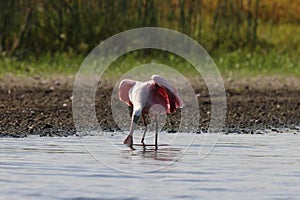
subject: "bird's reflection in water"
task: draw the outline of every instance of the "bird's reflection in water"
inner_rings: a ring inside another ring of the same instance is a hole
[[[180,148],[176,148],[166,147],[168,148],[163,148],[156,150],[154,148],[152,149],[143,149],[141,152],[142,157],[145,158],[153,158],[154,160],[167,161],[177,161],[181,154],[181,150]]]
[[[161,161],[177,161],[182,153],[182,148],[162,147],[156,150],[155,149],[154,147],[149,147],[145,148],[141,147],[141,149],[138,149],[134,151],[130,150],[126,151],[127,153],[126,158],[129,159],[141,158],[144,159],[151,159]]]

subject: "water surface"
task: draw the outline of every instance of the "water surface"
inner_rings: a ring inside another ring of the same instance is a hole
[[[157,152],[150,148],[145,151],[139,146],[136,151],[131,151],[121,144],[124,134],[118,134],[102,136],[84,136],[82,140],[78,137],[50,138],[31,137],[18,139],[12,138],[0,138],[0,199],[202,199],[224,199],[243,198],[252,199],[256,198],[263,199],[300,199],[300,135],[289,133],[271,133],[259,135],[222,134],[211,152],[205,157],[199,158],[199,151],[205,138],[204,134],[197,135],[190,146],[191,134],[180,133],[180,140],[176,140],[169,146],[161,146]],[[160,142],[165,142],[172,139],[174,135],[165,133]]]

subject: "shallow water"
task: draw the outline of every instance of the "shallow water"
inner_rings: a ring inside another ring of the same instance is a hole
[[[203,134],[196,135],[181,133],[177,135],[164,133],[161,134],[160,143],[166,143],[172,141],[170,146],[160,146],[158,151],[154,151],[151,147],[144,151],[140,146],[133,152],[120,144],[124,138],[124,134],[109,134],[79,137],[51,138],[30,137],[21,139],[9,138],[0,138],[0,199],[202,199],[231,199],[236,198],[257,199],[295,199],[300,198],[300,135],[289,133],[271,133],[260,135],[221,134],[214,146],[214,140],[220,135],[207,136]],[[201,151],[199,156],[200,147],[206,147]],[[152,137],[145,140],[151,142]]]

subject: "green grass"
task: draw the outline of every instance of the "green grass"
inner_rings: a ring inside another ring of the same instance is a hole
[[[226,76],[230,76],[237,77],[242,76],[249,77],[253,77],[261,75],[265,76],[272,75],[289,75],[300,76],[300,69],[299,56],[291,54],[287,52],[279,52],[275,50],[265,51],[259,50],[255,51],[245,50],[238,50],[228,53],[216,52],[213,56],[214,60],[219,68],[222,74]]]
[[[300,27],[294,24],[281,24],[274,26],[267,24],[259,26],[258,32],[259,42],[254,48],[246,47],[234,50],[216,49],[211,52],[211,56],[218,67],[221,74],[225,77],[232,77],[232,78],[247,77],[279,75],[287,76],[291,75],[300,77]],[[76,73],[84,59],[84,55],[77,55],[70,53],[56,53],[52,54],[48,53],[40,56],[39,58],[31,57],[20,59],[13,57],[0,56],[0,77],[9,73],[24,76],[50,76],[54,74],[63,74],[68,75]],[[190,76],[197,74],[194,68],[187,62],[183,59],[171,53],[157,50],[150,51],[146,50],[129,53],[121,57],[112,63],[106,72],[107,77],[117,77],[125,73],[133,67],[148,63],[159,63],[174,67],[178,71],[183,74]]]
[[[223,76],[237,78],[241,76],[246,77],[254,77],[260,75],[266,76],[271,75],[289,75],[300,76],[300,67],[299,56],[286,51],[282,52],[278,52],[277,50],[269,50],[269,51],[258,49],[254,51],[246,49],[240,49],[230,52],[218,51],[211,55],[219,70]],[[55,74],[76,74],[84,58],[83,56],[78,56],[62,54],[57,54],[53,55],[47,55],[43,56],[38,59],[32,58],[24,60],[18,60],[15,58],[0,58],[0,76],[4,76],[8,73],[19,75],[32,76],[36,75],[47,76]],[[145,56],[140,53],[131,53],[121,57],[112,63],[107,69],[106,74],[111,77],[122,75],[133,67],[148,63],[159,63],[174,67],[178,71],[183,74],[191,76],[197,74],[191,65],[183,59],[170,53],[162,52],[161,54],[155,51],[154,55],[149,55]]]
[[[57,53],[52,55],[48,54],[42,56],[38,58],[32,57],[20,60],[14,57],[0,57],[0,76],[4,76],[6,74],[11,73],[11,74],[28,76],[39,75],[46,76],[54,74],[72,74],[76,73],[80,65],[84,58],[83,56],[77,56]]]

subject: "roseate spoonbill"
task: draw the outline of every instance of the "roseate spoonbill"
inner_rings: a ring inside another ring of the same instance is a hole
[[[166,80],[162,77],[157,75],[152,75],[151,80],[143,82],[136,81],[127,79],[122,80],[119,85],[119,99],[124,102],[129,106],[133,106],[133,110],[131,120],[130,131],[128,135],[124,141],[124,144],[127,144],[130,148],[134,150],[133,145],[133,131],[141,116],[142,117],[145,128],[141,141],[142,144],[145,148],[144,140],[147,129],[147,123],[145,119],[145,115],[149,114],[149,110],[152,106],[156,112],[162,112],[160,108],[164,108],[164,112],[168,114],[176,112],[176,108],[183,108],[183,102],[181,98],[178,94],[175,88]],[[157,118],[157,114],[154,115],[156,124],[155,137],[155,149],[157,149],[158,125]],[[161,106],[153,106],[157,104]]]

